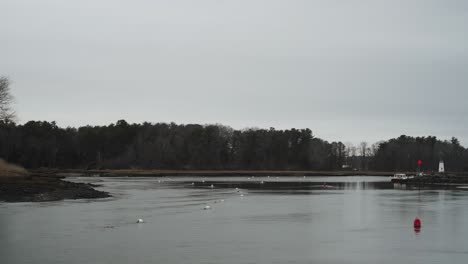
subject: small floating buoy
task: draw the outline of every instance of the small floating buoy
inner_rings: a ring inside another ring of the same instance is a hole
[[[202,180],[202,184],[203,183],[206,181]]]
[[[211,206],[207,205],[202,209],[206,210],[210,210],[211,208]]]
[[[261,181],[260,184],[264,184],[264,181]]]
[[[210,188],[214,188],[214,187],[213,183],[210,187]]]
[[[421,221],[417,216],[414,220],[414,223],[413,224],[415,229],[417,229],[421,228]]]
[[[240,197],[244,197],[244,194],[240,194]]]
[[[194,181],[193,183],[192,181],[191,185],[195,185]]]
[[[144,223],[143,219],[138,219],[136,223]]]

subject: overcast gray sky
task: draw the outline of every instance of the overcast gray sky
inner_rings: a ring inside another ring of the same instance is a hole
[[[359,0],[288,1],[264,0],[82,0],[78,1],[50,0],[1,0],[0,5],[0,75],[10,76],[20,122],[31,120],[55,120],[61,126],[72,126],[106,124],[122,119],[133,122],[221,123],[237,128],[252,127],[311,128],[314,134],[325,139],[357,142],[364,140],[372,142],[402,135],[434,135],[444,139],[457,136],[466,147],[468,139],[468,2],[451,0]]]

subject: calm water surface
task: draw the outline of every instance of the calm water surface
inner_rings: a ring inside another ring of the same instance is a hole
[[[73,181],[102,183],[100,189],[111,192],[115,197],[109,199],[34,203],[0,204],[0,264],[16,263],[175,263],[371,263],[468,263],[468,190],[451,188],[446,190],[409,189],[391,184],[386,177],[296,177],[214,178],[193,177],[183,178],[72,178]],[[413,231],[412,221],[418,214],[424,223],[420,233]],[[137,218],[143,218],[146,223],[136,224]],[[207,205],[211,206],[212,210],[202,210]]]

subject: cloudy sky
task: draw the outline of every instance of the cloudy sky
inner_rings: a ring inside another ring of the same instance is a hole
[[[78,1],[50,0],[1,0],[0,5],[0,74],[10,77],[20,122],[31,120],[55,120],[61,126],[72,126],[106,124],[122,119],[132,122],[222,123],[237,128],[252,127],[311,128],[316,135],[325,139],[358,142],[364,140],[371,142],[401,135],[434,135],[444,139],[455,136],[468,146],[468,5],[466,1],[446,0],[319,0],[289,1],[283,0],[82,0]]]

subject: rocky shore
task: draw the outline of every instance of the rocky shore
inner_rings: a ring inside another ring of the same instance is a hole
[[[111,196],[107,193],[102,191],[95,190],[96,185],[81,183],[76,183],[65,181],[60,178],[54,177],[35,176],[17,177],[19,176],[9,177],[0,176],[0,201],[7,202],[34,202],[55,201],[67,199],[85,199],[106,198]]]

